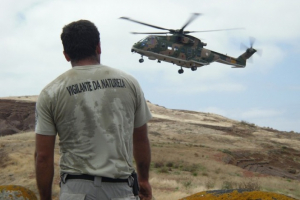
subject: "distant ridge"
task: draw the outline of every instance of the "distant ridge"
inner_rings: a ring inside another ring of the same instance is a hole
[[[299,190],[300,186],[300,134],[280,131],[270,128],[263,128],[244,121],[233,120],[217,114],[184,110],[170,109],[152,103],[148,101],[148,105],[153,117],[148,123],[148,127],[152,150],[151,175],[156,200],[177,199],[211,189],[218,190],[223,188],[232,189],[249,185],[259,186],[266,191],[278,192],[300,198]],[[0,98],[0,135],[5,137],[0,137],[0,184],[21,184],[36,192],[32,161],[28,160],[33,158],[35,135],[34,131],[35,115],[35,103],[38,96],[25,96],[23,97],[10,97]],[[58,169],[58,145],[56,144],[57,160],[55,165]],[[189,188],[195,188],[194,183],[199,187],[197,191]],[[58,184],[59,174],[54,180]],[[56,184],[55,191],[60,190]],[[53,199],[57,199],[58,191]],[[156,196],[158,190],[161,195]]]
[[[5,98],[0,98],[0,136],[9,135],[21,132],[33,131],[34,130],[35,118],[35,102],[31,100],[25,100],[21,99],[21,98],[16,100],[12,98],[13,99]]]

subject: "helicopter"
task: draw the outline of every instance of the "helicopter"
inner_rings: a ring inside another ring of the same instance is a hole
[[[195,37],[187,34],[191,33],[202,32],[222,31],[242,29],[244,28],[219,29],[217,30],[193,31],[185,31],[184,29],[201,14],[199,13],[193,13],[187,22],[179,29],[169,29],[157,26],[142,22],[126,17],[119,17],[122,19],[158,29],[169,31],[167,32],[130,32],[133,34],[151,34],[148,36],[140,40],[132,46],[131,52],[140,54],[142,56],[139,60],[140,64],[144,62],[143,56],[147,57],[151,60],[157,60],[158,64],[162,61],[178,65],[180,68],[177,73],[181,74],[184,73],[183,67],[185,68],[189,68],[193,71],[196,71],[198,67],[206,66],[213,62],[217,62],[228,65],[232,65],[232,68],[244,68],[246,65],[246,60],[250,58],[257,50],[253,48],[254,38],[250,41],[250,48],[246,47],[246,51],[238,57],[236,58],[204,48],[207,44]],[[163,34],[167,36],[159,36]]]

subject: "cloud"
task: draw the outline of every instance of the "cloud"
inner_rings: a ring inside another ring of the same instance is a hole
[[[0,34],[0,47],[1,63],[0,84],[6,87],[1,87],[0,96],[38,94],[42,88],[60,74],[69,69],[71,65],[64,60],[60,38],[62,27],[69,22],[81,19],[88,19],[94,22],[101,32],[101,39],[102,51],[101,62],[112,67],[118,68],[134,75],[145,89],[145,93],[149,100],[155,99],[159,104],[167,107],[173,105],[180,109],[186,108],[196,110],[200,105],[209,105],[207,109],[223,115],[241,120],[248,120],[255,123],[261,122],[266,124],[273,121],[283,126],[296,125],[296,120],[290,118],[290,112],[287,106],[300,98],[297,92],[300,84],[297,75],[300,47],[299,1],[292,0],[282,1],[265,0],[265,1],[235,0],[221,1],[217,0],[205,1],[186,0],[184,4],[178,0],[169,0],[163,1],[153,0],[149,3],[135,0],[120,1],[86,0],[88,1],[58,0],[25,0],[21,1],[13,0],[3,0],[0,9],[0,24],[2,28]],[[186,30],[193,31],[241,27],[247,28],[245,30],[218,32],[200,33],[191,34],[208,42],[207,49],[237,57],[245,51],[240,49],[240,42],[247,44],[249,36],[256,37],[254,48],[263,48],[263,57],[254,56],[254,63],[247,63],[247,67],[243,69],[231,69],[230,66],[214,63],[203,67],[194,72],[186,68],[184,74],[179,75],[177,70],[181,67],[167,63],[159,63],[146,59],[142,65],[138,61],[140,55],[129,52],[133,44],[147,35],[131,35],[132,31],[143,32],[156,30],[152,28],[118,19],[119,17],[124,16],[166,28],[179,29],[185,24],[193,12],[199,12],[203,14],[187,27]],[[253,95],[265,95],[260,101],[253,102]],[[264,87],[265,83],[272,83],[272,87]],[[235,102],[242,95],[243,101]],[[281,96],[292,97],[284,99],[284,104]],[[276,109],[279,104],[281,109]]]
[[[293,91],[300,91],[300,85],[296,85],[292,86],[290,86],[286,89]]]

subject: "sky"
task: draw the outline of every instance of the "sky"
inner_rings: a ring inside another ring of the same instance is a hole
[[[244,121],[264,127],[269,127],[283,131],[291,131],[300,132],[300,39],[300,0],[241,0],[237,1],[231,0],[184,0],[153,0],[149,1],[137,0],[118,1],[114,0],[21,0],[2,0],[0,10],[0,61],[0,97],[34,95],[38,95],[45,86],[62,73],[70,69],[71,65],[63,57],[63,49],[60,38],[62,27],[68,23],[82,19],[91,20],[98,28],[101,35],[101,64],[120,69],[134,76],[139,82],[144,91],[145,98],[152,103],[172,109],[180,109],[219,114],[226,117],[240,121]],[[199,38],[208,44],[205,48],[235,57],[240,55],[245,51],[240,49],[241,42],[249,47],[249,37],[254,37],[256,41],[253,47],[262,50],[262,56],[254,55],[252,62],[247,62],[246,68],[234,69],[230,66],[215,63],[199,68],[196,72],[186,68],[184,74],[178,74],[179,66],[168,63],[153,61],[146,58],[144,63],[139,63],[140,55],[131,53],[131,48],[133,44],[147,35],[132,35],[130,32],[151,32],[160,30],[119,19],[124,16],[162,27],[173,29],[180,29],[187,21],[193,12],[202,14],[184,30],[193,31],[244,27],[244,30],[217,32],[193,33],[192,35]]]

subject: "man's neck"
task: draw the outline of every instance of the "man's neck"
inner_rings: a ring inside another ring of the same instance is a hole
[[[100,63],[100,59],[95,60],[97,59],[86,58],[88,59],[84,59],[77,61],[71,61],[71,63],[72,67],[77,66],[93,65],[99,65]]]

